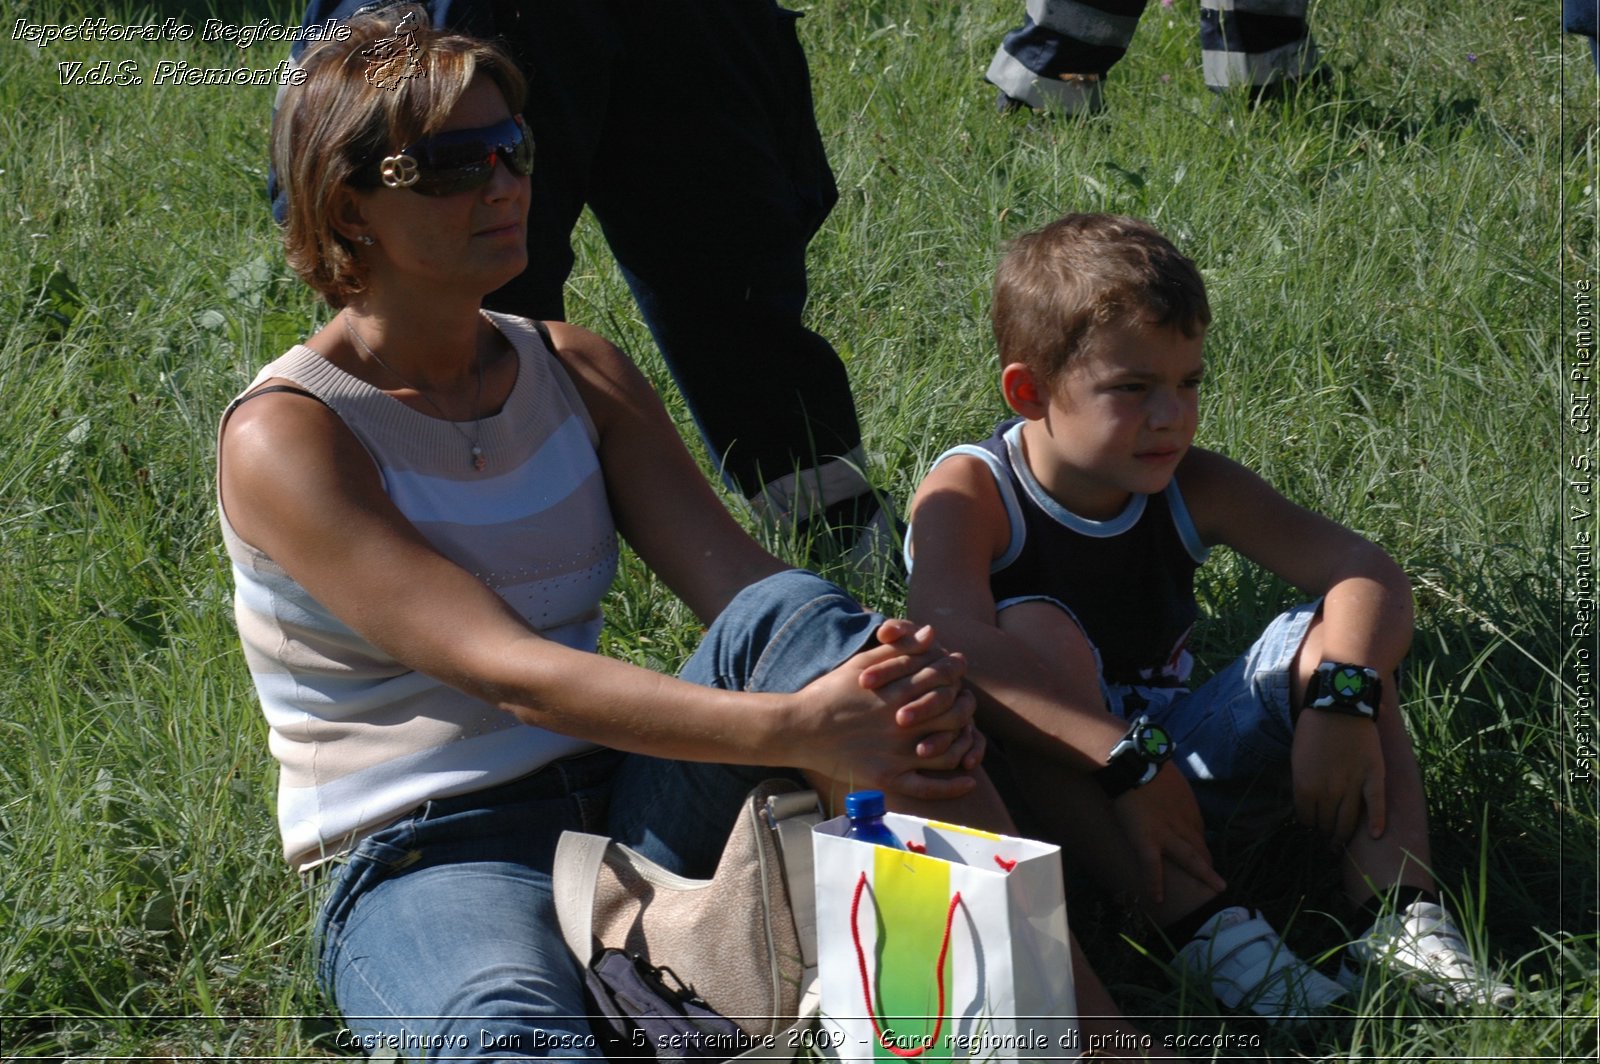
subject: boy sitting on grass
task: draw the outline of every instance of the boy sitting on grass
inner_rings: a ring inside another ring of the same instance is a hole
[[[1514,992],[1480,974],[1430,875],[1425,796],[1393,682],[1412,635],[1413,605],[1407,578],[1386,553],[1360,535],[1290,502],[1248,469],[1216,453],[1193,447],[1210,309],[1196,266],[1153,228],[1132,218],[1076,213],[1015,241],[997,270],[992,311],[1004,398],[1017,415],[981,444],[946,451],[920,486],[912,507],[910,613],[966,653],[985,728],[998,750],[993,774],[1009,804],[1148,914],[1177,948],[1176,966],[1206,979],[1222,1004],[1271,1016],[1303,1016],[1339,999],[1367,964],[1404,977],[1434,1002],[1508,1004]],[[1297,817],[1327,834],[1342,853],[1343,888],[1367,927],[1347,948],[1337,984],[1292,954],[1260,913],[1240,904],[1211,866],[1206,827],[1236,829],[1288,810]],[[1274,619],[1252,648],[1223,672],[1191,691],[1186,641],[1198,613],[1192,578],[1211,547],[1220,543],[1316,598]]]

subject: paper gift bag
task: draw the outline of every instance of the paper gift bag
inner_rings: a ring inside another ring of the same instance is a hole
[[[991,1061],[1075,1058],[1080,1053],[1059,847],[890,813],[884,821],[912,852],[871,845],[848,838],[849,820],[841,817],[818,825],[813,831],[822,1025],[817,1048],[842,1060]]]

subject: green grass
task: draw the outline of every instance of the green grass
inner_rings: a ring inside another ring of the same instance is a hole
[[[904,500],[943,447],[985,434],[1002,412],[986,323],[987,284],[1002,240],[1074,208],[1146,215],[1175,237],[1205,270],[1215,311],[1201,441],[1251,463],[1287,493],[1382,542],[1416,579],[1420,627],[1401,697],[1428,777],[1439,875],[1466,924],[1526,995],[1512,1018],[1435,1013],[1391,987],[1369,987],[1355,1015],[1291,1033],[1206,1017],[1157,967],[1121,944],[1111,915],[1089,939],[1118,996],[1158,1033],[1259,1033],[1264,1052],[1316,1060],[1588,1059],[1597,1051],[1597,791],[1575,782],[1574,661],[1586,645],[1570,638],[1573,534],[1596,523],[1568,519],[1561,456],[1592,444],[1564,428],[1565,298],[1578,278],[1596,279],[1596,83],[1584,43],[1557,34],[1554,5],[1525,0],[1424,5],[1338,0],[1314,4],[1313,25],[1337,74],[1330,91],[1257,112],[1211,98],[1199,81],[1194,0],[1148,11],[1132,52],[1107,83],[1108,114],[1085,122],[996,115],[980,73],[1020,3],[817,0],[801,25],[842,200],[813,245],[811,321],[847,358],[879,482]],[[56,44],[41,50],[10,39],[11,19],[62,23],[101,13],[120,21],[294,22],[288,3],[158,2],[146,7],[18,1],[0,40],[0,354],[0,1014],[0,1056],[261,1058],[335,1053],[308,971],[309,902],[279,859],[272,813],[275,773],[231,621],[229,578],[211,508],[214,419],[251,372],[308,331],[321,311],[281,265],[262,190],[270,88],[61,86],[56,61],[233,62],[239,53],[220,43]],[[1239,860],[1308,951],[1339,944],[1313,844],[1292,830]],[[672,669],[695,640],[693,619],[634,566],[613,593],[606,652]],[[584,226],[571,287],[572,314],[635,352],[693,434],[594,227]],[[1226,556],[1205,570],[1202,660],[1222,661],[1293,594]],[[862,593],[893,610],[903,592],[879,582]],[[279,50],[258,44],[246,61],[270,67]]]

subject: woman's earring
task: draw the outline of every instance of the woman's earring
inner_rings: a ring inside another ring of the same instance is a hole
[[[370,234],[363,234],[356,239],[362,244],[369,247],[375,245],[376,241]]]

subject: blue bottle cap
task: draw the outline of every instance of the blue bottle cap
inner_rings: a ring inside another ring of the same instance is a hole
[[[886,812],[885,797],[881,790],[863,790],[847,794],[845,801],[846,815],[852,819],[880,817]]]

